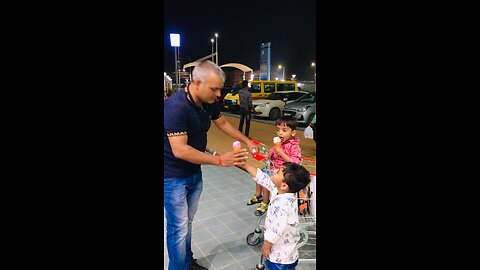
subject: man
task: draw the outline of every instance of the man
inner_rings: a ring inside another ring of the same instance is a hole
[[[205,153],[207,142],[207,133],[212,121],[218,128],[231,137],[245,143],[250,151],[257,148],[249,139],[240,132],[220,114],[216,101],[225,80],[225,74],[217,65],[210,61],[202,61],[193,69],[193,80],[184,91],[175,92],[165,103],[164,112],[164,159],[165,163],[164,172],[164,206],[167,223],[166,234],[169,259],[169,270],[207,269],[195,263],[191,247],[192,222],[197,209],[203,185],[202,180],[201,164],[224,166],[236,166],[245,164],[248,152],[244,150],[237,152],[228,152],[221,155],[212,155]]]
[[[248,90],[248,81],[244,80],[242,82],[242,88],[239,92],[240,106],[240,116],[239,131],[243,133],[243,126],[245,118],[246,118],[246,123],[245,136],[249,137],[250,124],[251,120],[251,114],[253,106],[252,103],[252,95]]]

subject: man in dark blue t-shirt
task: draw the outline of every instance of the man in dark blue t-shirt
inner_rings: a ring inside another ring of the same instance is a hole
[[[164,204],[167,223],[166,234],[169,259],[169,270],[206,269],[195,262],[191,248],[191,236],[192,228],[191,223],[196,212],[203,185],[201,169],[201,164],[224,166],[235,166],[245,164],[248,153],[245,149],[237,152],[232,151],[216,156],[205,153],[207,142],[207,134],[212,120],[218,128],[231,137],[244,143],[250,151],[257,148],[252,142],[222,116],[221,116],[215,100],[221,95],[220,91],[225,81],[225,74],[217,65],[210,61],[202,61],[196,65],[193,71],[193,81],[185,90],[174,93],[164,104]]]

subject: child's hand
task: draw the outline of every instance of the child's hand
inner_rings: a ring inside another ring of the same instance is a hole
[[[268,259],[269,259],[269,255],[271,250],[269,249],[271,248],[270,245],[266,245],[266,243],[264,242],[261,247],[261,251],[264,257]]]

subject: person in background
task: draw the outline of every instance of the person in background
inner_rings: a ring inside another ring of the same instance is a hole
[[[312,128],[313,132],[313,138],[316,143],[316,114],[315,114],[312,120],[309,125]]]
[[[180,81],[180,85],[178,89],[177,88],[177,92],[184,91],[185,91],[186,86],[186,82],[185,78],[181,78]]]
[[[193,71],[193,81],[183,90],[175,92],[164,103],[164,208],[166,220],[166,238],[169,261],[168,270],[206,270],[207,268],[200,266],[193,257],[193,253],[191,248],[192,224],[199,202],[203,187],[201,165],[232,166],[240,166],[245,164],[248,153],[244,148],[237,152],[232,151],[218,155],[212,155],[205,153],[207,142],[207,133],[212,122],[229,137],[245,143],[250,151],[258,151],[257,147],[225,118],[220,113],[216,101],[225,80],[225,74],[217,65],[210,61],[202,61],[196,65]]]
[[[242,84],[242,88],[239,92],[240,108],[240,119],[239,128],[240,132],[243,132],[243,128],[244,120],[246,120],[245,135],[246,136],[250,138],[249,133],[250,129],[251,115],[253,109],[252,100],[252,95],[250,91],[249,92],[248,81],[243,79]]]

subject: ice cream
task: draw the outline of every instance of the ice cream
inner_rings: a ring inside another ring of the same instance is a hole
[[[281,141],[280,137],[274,137],[273,140],[274,144],[276,148],[280,148],[281,146]]]
[[[241,145],[239,141],[234,141],[232,145],[233,149],[233,151],[237,152],[238,151],[241,149]]]

